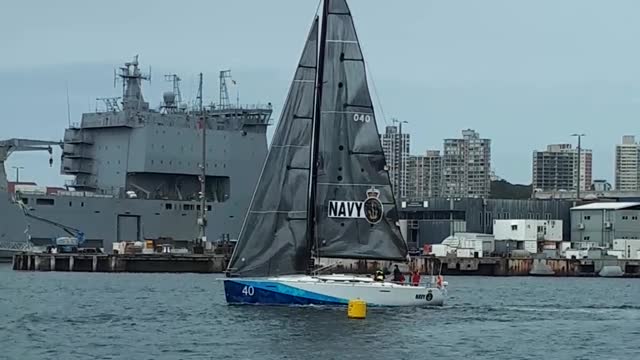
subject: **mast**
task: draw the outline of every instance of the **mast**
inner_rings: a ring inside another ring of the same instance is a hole
[[[202,248],[203,243],[206,239],[206,124],[206,119],[203,106],[203,98],[202,94],[203,84],[203,76],[200,72],[199,77],[198,102],[200,117],[201,132],[202,140],[201,138],[202,155],[200,167],[201,173],[199,177],[200,185],[200,212],[198,221],[199,229],[198,245]]]
[[[307,245],[307,255],[311,257],[316,237],[315,234],[315,221],[316,216],[315,212],[317,175],[319,144],[318,138],[320,130],[320,124],[322,100],[322,89],[324,73],[324,64],[327,20],[329,9],[329,0],[323,0],[323,7],[320,31],[320,40],[318,54],[316,79],[315,88],[315,96],[314,113],[312,123],[311,146],[309,168],[309,186],[307,216],[307,229],[306,233]],[[319,256],[318,244],[315,244],[316,255]]]

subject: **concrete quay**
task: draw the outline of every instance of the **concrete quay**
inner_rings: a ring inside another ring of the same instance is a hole
[[[228,262],[224,256],[212,255],[174,254],[57,254],[29,253],[21,253],[13,255],[13,270],[24,271],[61,271],[84,272],[137,272],[148,273],[159,272],[182,273],[220,273],[224,271]]]

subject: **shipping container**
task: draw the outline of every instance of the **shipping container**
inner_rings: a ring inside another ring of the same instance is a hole
[[[587,250],[571,249],[567,249],[565,252],[565,258],[570,259],[574,258],[579,259],[587,258],[588,252],[587,254]]]
[[[523,219],[505,219],[501,220],[494,220],[493,229],[493,233],[496,240],[517,240],[524,241],[531,240],[562,241],[562,220],[545,220]]]
[[[441,244],[434,244],[432,245],[431,246],[431,254],[438,257],[444,257],[448,255],[448,253],[452,251],[452,250],[449,246]]]
[[[14,187],[15,191],[18,192],[33,194],[46,194],[47,192],[47,187],[40,186],[34,185],[21,185],[19,184]]]
[[[533,254],[537,253],[537,241],[535,240],[527,240],[525,241],[524,242],[524,250],[528,251],[529,253]]]
[[[517,250],[518,248],[518,242],[514,240],[495,240],[494,243],[494,254],[497,256],[506,256],[510,254],[513,250]]]
[[[483,240],[482,245],[482,252],[488,256],[493,253],[495,249],[494,240]]]
[[[613,250],[623,251],[623,254],[626,259],[639,259],[637,254],[640,249],[640,239],[613,239]]]
[[[475,251],[473,250],[475,249],[465,248],[457,248],[456,251],[456,256],[460,258],[472,258],[475,256],[473,255],[479,252]]]
[[[619,259],[625,259],[624,252],[621,250],[607,250],[607,254],[611,256],[614,256]]]

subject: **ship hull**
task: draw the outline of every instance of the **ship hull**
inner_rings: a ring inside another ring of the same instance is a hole
[[[441,288],[433,287],[403,285],[387,282],[375,282],[368,278],[343,275],[333,275],[325,277],[303,276],[288,276],[269,278],[232,278],[224,280],[225,295],[227,303],[231,305],[263,305],[306,306],[310,305],[323,306],[346,306],[350,300],[355,299],[363,300],[370,306],[392,307],[401,306],[421,307],[426,306],[440,306],[444,305],[446,290]]]
[[[112,197],[48,195],[21,195],[21,201],[27,202],[27,213],[36,217],[27,216],[18,205],[10,201],[5,194],[0,194],[5,199],[0,199],[0,242],[30,242],[36,246],[52,245],[56,238],[71,235],[51,222],[80,230],[85,234],[85,247],[98,247],[109,253],[112,249],[112,243],[118,241],[134,241],[146,239],[164,239],[177,245],[191,243],[198,235],[196,202],[182,201],[124,199]],[[220,238],[222,234],[229,234],[231,240],[236,237],[241,225],[242,213],[246,208],[236,203],[210,203],[211,209],[208,216],[208,240],[214,241]]]

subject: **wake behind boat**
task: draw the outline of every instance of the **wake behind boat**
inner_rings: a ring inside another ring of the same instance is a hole
[[[227,270],[228,278],[223,281],[228,304],[303,305],[347,305],[349,300],[360,299],[373,306],[424,306],[444,304],[445,292],[443,287],[406,285],[347,275],[313,275],[313,259],[328,258],[377,260],[401,262],[407,259],[408,249],[398,227],[398,215],[366,78],[365,64],[349,8],[345,0],[324,0],[321,19],[317,16],[312,25],[248,212]]]

